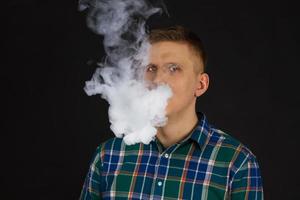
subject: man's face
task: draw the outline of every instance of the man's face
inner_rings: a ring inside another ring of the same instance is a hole
[[[199,59],[186,43],[173,42],[167,41],[153,43],[150,49],[149,65],[147,65],[145,73],[145,79],[151,83],[155,85],[163,83],[167,84],[171,87],[173,94],[168,103],[166,110],[166,116],[178,115],[184,112],[194,111],[195,107],[195,103],[196,99],[194,95],[197,87],[199,87],[199,75],[195,71],[195,65],[202,65]]]

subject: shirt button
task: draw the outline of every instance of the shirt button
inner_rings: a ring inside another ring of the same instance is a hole
[[[157,185],[158,183],[158,186],[162,186],[162,181],[158,181]]]
[[[164,156],[166,157],[164,158],[169,158],[169,154],[166,153]]]

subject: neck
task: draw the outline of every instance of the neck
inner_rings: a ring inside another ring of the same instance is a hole
[[[192,130],[196,124],[198,120],[197,115],[195,109],[193,112],[189,112],[177,114],[176,115],[168,116],[168,120],[167,124],[163,127],[159,127],[157,130],[157,137],[164,147],[166,148],[176,143],[181,141],[188,136],[188,135]]]

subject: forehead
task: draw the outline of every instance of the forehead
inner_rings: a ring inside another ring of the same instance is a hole
[[[150,48],[149,57],[151,62],[170,61],[190,62],[191,62],[193,54],[192,53],[189,46],[185,43],[184,42],[180,42],[162,41],[164,42],[159,42],[152,44]]]

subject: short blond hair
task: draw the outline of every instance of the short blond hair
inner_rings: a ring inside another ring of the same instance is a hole
[[[182,42],[188,44],[200,59],[202,61],[203,65],[203,72],[206,71],[207,56],[203,46],[203,44],[201,40],[196,34],[192,32],[188,29],[177,25],[178,26],[174,26],[156,29],[151,30],[149,34],[149,40],[151,44],[153,44],[159,42],[167,41],[178,42]]]

